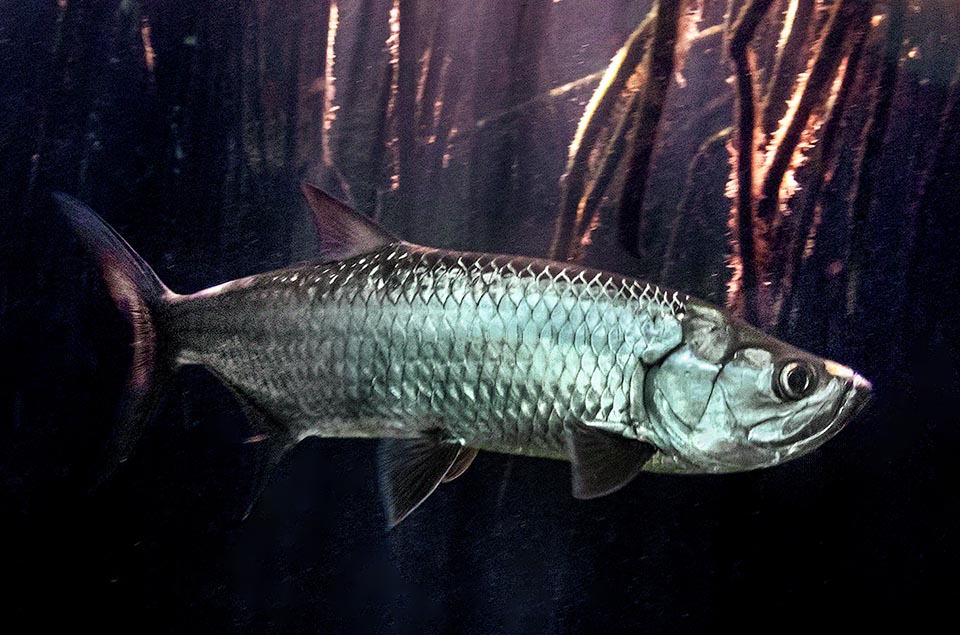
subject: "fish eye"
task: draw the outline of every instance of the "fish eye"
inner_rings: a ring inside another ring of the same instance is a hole
[[[782,398],[790,400],[798,400],[807,396],[813,391],[816,385],[816,373],[811,364],[803,361],[792,361],[783,365],[778,374],[775,387],[776,391]]]

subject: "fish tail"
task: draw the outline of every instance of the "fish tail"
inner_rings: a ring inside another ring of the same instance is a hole
[[[146,263],[115,230],[89,208],[75,199],[62,193],[55,193],[53,196],[62,215],[72,227],[86,248],[94,255],[105,285],[116,306],[129,322],[132,333],[132,354],[130,367],[99,482],[111,475],[119,465],[127,459],[146,427],[156,414],[164,389],[172,380],[172,364],[168,363],[170,356],[162,354],[157,337],[156,319],[163,306],[176,296],[160,280]]]

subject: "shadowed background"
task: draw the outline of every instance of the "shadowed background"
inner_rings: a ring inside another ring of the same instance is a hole
[[[146,0],[0,1],[0,518],[6,591],[0,603],[10,623],[43,627],[91,625],[108,632],[217,633],[476,633],[701,632],[721,628],[868,626],[898,615],[920,622],[948,609],[957,592],[960,419],[958,284],[960,217],[960,10],[952,0],[602,0],[240,0],[181,2]],[[772,470],[714,478],[645,475],[614,496],[582,503],[571,498],[566,463],[486,455],[388,534],[377,489],[372,442],[308,439],[284,460],[249,519],[240,521],[252,487],[255,458],[242,413],[223,387],[198,369],[185,371],[138,451],[104,487],[90,490],[129,363],[129,335],[88,258],[49,211],[49,191],[75,194],[113,224],[174,290],[185,292],[310,258],[316,241],[298,183],[312,180],[407,239],[435,246],[571,259],[649,279],[725,305],[796,345],[851,365],[874,382],[877,396],[870,411],[816,453]]]

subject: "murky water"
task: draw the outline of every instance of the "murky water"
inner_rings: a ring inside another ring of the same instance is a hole
[[[863,2],[806,0],[732,1],[680,2],[633,0],[418,0],[247,0],[186,2],[7,2],[0,11],[0,504],[7,537],[5,614],[33,626],[90,624],[117,632],[470,633],[704,632],[715,629],[874,623],[892,611],[921,620],[948,607],[957,559],[958,344],[957,325],[960,11],[952,0]],[[386,533],[376,478],[375,442],[310,439],[284,459],[249,518],[242,521],[257,461],[245,416],[226,389],[200,370],[185,371],[134,455],[105,485],[92,487],[123,385],[129,354],[129,328],[114,308],[88,256],[49,210],[49,192],[62,190],[88,203],[115,226],[173,289],[186,292],[311,258],[318,246],[298,184],[313,181],[410,241],[441,247],[571,259],[674,287],[731,308],[793,344],[854,366],[874,382],[877,397],[867,413],[818,452],[772,470],[715,477],[642,476],[616,495],[584,503],[570,497],[569,467],[561,462],[486,454],[396,529]]]

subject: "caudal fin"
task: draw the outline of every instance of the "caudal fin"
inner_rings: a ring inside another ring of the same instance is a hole
[[[132,357],[124,394],[119,409],[101,480],[111,474],[120,463],[127,459],[146,426],[155,415],[164,386],[169,380],[170,368],[161,354],[156,335],[155,318],[160,307],[175,296],[157,277],[152,270],[118,233],[89,208],[70,196],[54,192],[53,197],[61,213],[96,260],[105,284],[117,307],[130,323],[132,331]]]

